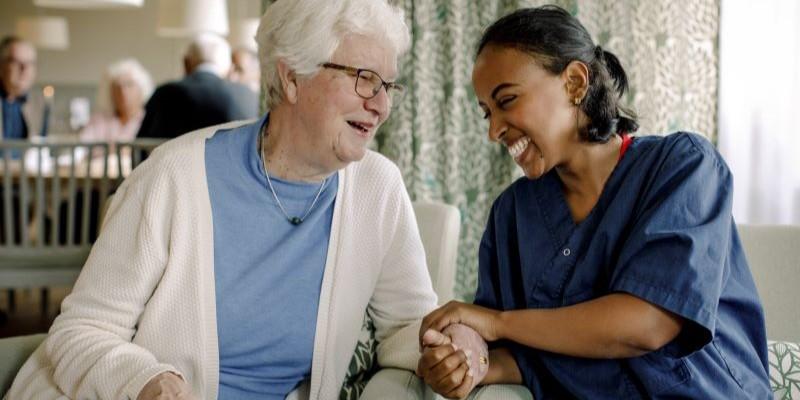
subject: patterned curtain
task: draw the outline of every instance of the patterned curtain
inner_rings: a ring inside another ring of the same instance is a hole
[[[492,201],[519,173],[505,150],[486,139],[487,125],[477,107],[470,80],[476,42],[485,27],[501,16],[518,8],[542,5],[549,2],[530,0],[394,0],[395,4],[403,9],[412,32],[412,49],[400,62],[401,79],[410,90],[377,137],[376,148],[397,163],[403,173],[410,195],[417,200],[437,200],[456,205],[462,214],[462,230],[459,247],[455,293],[457,298],[471,301],[476,287],[478,246]],[[705,135],[713,140],[716,129],[717,48],[719,0],[558,0],[552,3],[562,6],[578,17],[591,33],[598,44],[618,55],[629,75],[632,90],[626,100],[639,115],[642,127],[639,134],[661,134],[679,130],[691,130]]]

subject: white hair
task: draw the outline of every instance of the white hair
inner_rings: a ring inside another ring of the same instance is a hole
[[[186,51],[185,57],[196,64],[207,63],[219,76],[223,77],[228,74],[231,66],[231,49],[227,40],[220,36],[212,33],[202,33],[194,37]]]
[[[261,19],[256,38],[258,45],[262,86],[268,108],[273,108],[283,100],[284,95],[277,68],[278,60],[281,60],[300,77],[308,77],[319,71],[319,64],[329,60],[347,34],[356,34],[379,38],[387,43],[398,57],[409,49],[411,40],[402,10],[389,4],[386,0],[276,0],[267,10]]]
[[[152,80],[149,74],[141,64],[136,60],[132,58],[117,61],[109,65],[103,75],[99,83],[96,101],[96,106],[97,110],[103,113],[114,115],[115,111],[111,98],[111,86],[113,82],[128,74],[140,90],[142,97],[142,106],[146,103],[153,91],[154,87]]]

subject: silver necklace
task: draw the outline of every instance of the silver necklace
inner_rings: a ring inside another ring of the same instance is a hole
[[[324,179],[316,195],[311,204],[302,217],[294,216],[290,216],[286,211],[278,197],[274,189],[268,172],[266,166],[266,155],[263,148],[263,139],[266,133],[266,126],[261,134],[260,132],[258,143],[259,151],[261,158],[261,164],[264,174],[266,175],[268,186],[274,199],[279,207],[279,208],[286,218],[292,225],[296,226],[302,223],[308,216],[316,204],[327,182],[327,178]]]

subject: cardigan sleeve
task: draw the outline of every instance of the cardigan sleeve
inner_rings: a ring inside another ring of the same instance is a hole
[[[158,173],[151,163],[145,163],[128,178],[114,196],[103,231],[93,247],[89,257],[71,293],[63,302],[61,313],[55,321],[44,344],[47,356],[53,367],[53,379],[61,391],[71,398],[135,399],[143,386],[154,376],[165,371],[170,371],[180,374],[173,366],[161,363],[146,349],[132,343],[138,321],[164,272],[169,251],[169,223],[171,214],[172,190],[164,174]],[[178,333],[163,332],[166,335]]]
[[[418,334],[421,319],[428,313],[436,308],[437,300],[426,265],[425,255],[411,202],[398,170],[393,165],[389,197],[385,211],[384,218],[392,222],[384,232],[388,249],[383,259],[381,270],[368,310],[374,321],[376,329],[378,363],[383,367],[390,367],[414,370],[419,359]]]

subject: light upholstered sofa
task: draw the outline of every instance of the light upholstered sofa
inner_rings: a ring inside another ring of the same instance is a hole
[[[786,400],[792,399],[800,400],[800,297],[797,293],[800,289],[800,226],[775,226],[739,225],[738,229],[753,276],[765,311],[769,352],[770,379],[775,399]]]
[[[800,298],[796,294],[800,284],[800,227],[778,226],[757,226],[739,225],[739,232],[766,314],[768,337],[773,340],[769,342],[770,379],[775,398],[781,400],[800,399]],[[443,301],[451,298],[456,266],[456,252],[460,224],[458,211],[453,207],[439,204],[415,203],[415,208],[435,289]],[[9,387],[17,370],[45,336],[42,334],[12,338],[0,339],[0,398]],[[365,321],[364,337],[354,357],[350,373],[341,398],[357,398],[362,392],[368,376],[365,372],[373,367],[370,348],[375,345],[369,341],[369,322]],[[380,398],[386,398],[385,393],[422,393],[425,398],[433,395],[405,372],[396,370],[384,370],[373,377],[365,397],[371,396],[370,391],[379,390]],[[482,399],[520,399],[530,395],[522,387],[510,385],[495,388],[491,391],[476,391],[473,398]]]
[[[22,336],[0,339],[0,399],[4,396],[5,392],[9,389],[18,370],[45,337],[45,334],[38,334],[34,335]]]

